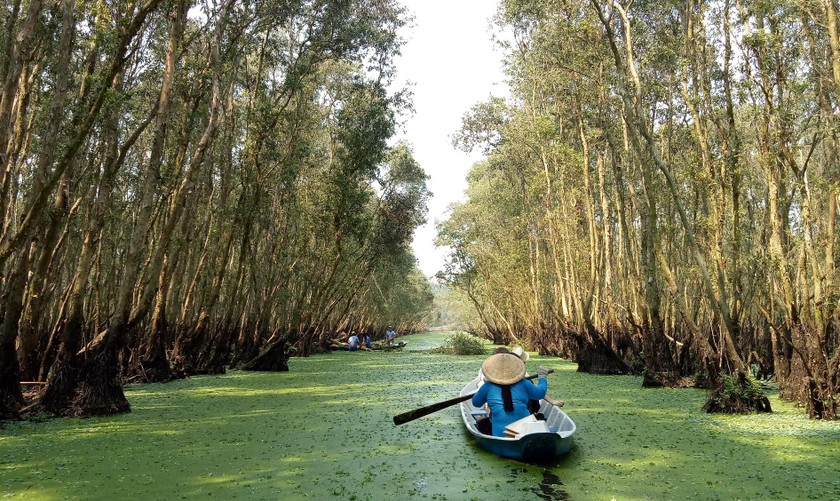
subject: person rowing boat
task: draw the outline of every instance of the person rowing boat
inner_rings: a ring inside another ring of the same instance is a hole
[[[525,363],[517,356],[510,353],[499,353],[491,356],[483,363],[481,367],[485,382],[472,397],[472,406],[479,407],[487,404],[490,410],[491,429],[494,436],[502,437],[506,426],[531,414],[528,404],[530,399],[539,400],[543,398],[547,391],[547,383],[546,376],[549,370],[543,367],[538,367],[538,385],[533,385],[525,380]]]

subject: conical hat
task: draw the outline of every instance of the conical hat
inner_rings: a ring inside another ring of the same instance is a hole
[[[523,363],[528,361],[529,359],[529,353],[519,346],[517,346],[510,352],[518,356],[523,362]]]
[[[486,380],[501,385],[509,385],[517,382],[523,379],[525,375],[525,364],[520,358],[512,354],[500,353],[489,357],[482,365],[482,371]]]

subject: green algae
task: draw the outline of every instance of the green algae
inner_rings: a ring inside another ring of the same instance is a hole
[[[398,427],[390,421],[395,414],[453,397],[476,373],[483,356],[457,357],[407,350],[400,352],[342,352],[290,360],[290,373],[231,372],[223,376],[196,377],[167,384],[130,386],[126,392],[133,412],[115,417],[11,423],[0,429],[0,497],[15,499],[329,499],[369,500],[390,499],[484,500],[507,499],[638,500],[649,499],[835,499],[840,489],[840,423],[808,420],[801,411],[771,395],[773,414],[743,416],[711,415],[701,412],[705,391],[686,389],[643,389],[638,377],[577,374],[575,363],[533,355],[527,366],[533,372],[538,365],[552,366],[557,372],[549,376],[549,395],[566,401],[566,410],[579,426],[572,452],[552,465],[531,465],[498,458],[477,448],[463,429],[456,406]],[[407,337],[408,347],[427,349],[444,340],[446,333]]]

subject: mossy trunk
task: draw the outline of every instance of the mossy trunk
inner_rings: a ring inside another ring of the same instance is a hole
[[[23,308],[23,295],[27,276],[28,262],[28,252],[22,251],[19,256],[14,269],[9,278],[4,293],[0,298],[2,311],[0,311],[0,420],[17,418],[19,409],[24,402],[20,388],[20,369],[16,351],[16,342],[19,324]]]
[[[216,329],[214,335],[210,336],[206,346],[202,353],[201,359],[199,363],[201,367],[206,373],[217,374],[225,374],[226,366],[230,363],[231,355],[231,346],[237,333],[230,326],[222,325]]]
[[[175,371],[189,375],[202,374],[204,373],[198,362],[202,345],[202,340],[206,339],[208,329],[209,317],[206,313],[202,313],[196,324],[193,328],[189,328],[182,326],[176,339],[172,357],[172,366]]]
[[[183,373],[172,369],[166,355],[165,342],[167,327],[165,320],[161,320],[152,322],[150,335],[140,348],[141,353],[131,370],[132,375],[140,383],[167,382],[185,377]]]
[[[264,371],[283,372],[289,370],[288,362],[289,356],[289,346],[285,337],[281,337],[278,339],[267,343],[267,348],[252,360],[242,366],[242,370],[257,371]]]
[[[78,417],[113,415],[130,411],[130,405],[124,394],[119,361],[119,349],[113,341],[106,340],[93,350],[95,351],[85,358],[80,371],[80,382],[74,395],[71,406],[68,410],[70,415]]]
[[[139,382],[147,383],[158,382],[167,382],[185,377],[184,373],[173,370],[166,355],[165,347],[168,328],[168,324],[166,320],[166,310],[163,290],[165,285],[161,279],[156,297],[156,301],[152,317],[152,321],[143,344],[139,347],[140,353],[130,370],[134,378]]]
[[[243,319],[238,328],[238,337],[234,344],[230,362],[231,366],[237,366],[241,365],[246,361],[250,360],[258,355],[257,345],[253,336],[249,336],[248,333],[253,331],[253,325]]]
[[[48,372],[47,384],[38,402],[41,408],[56,415],[64,415],[70,407],[79,381],[79,375],[82,364],[82,360],[78,353],[81,346],[82,332],[84,320],[80,314],[72,314],[63,325],[60,333],[62,341],[57,355]]]
[[[612,375],[632,373],[632,369],[604,340],[600,333],[591,324],[586,326],[586,333],[574,335],[577,346],[575,359],[578,363],[578,371],[593,374]]]
[[[187,375],[191,375],[195,374],[195,361],[194,354],[200,333],[191,329],[177,336],[174,349],[172,355],[171,364],[173,371]]]
[[[804,405],[809,416],[819,419],[837,419],[838,394],[837,373],[838,356],[835,352],[834,360],[829,360],[826,355],[830,352],[824,344],[825,337],[801,325],[791,329],[789,342],[781,332],[781,341],[790,346],[790,355],[787,362],[776,367],[775,375],[780,386],[779,396],[783,399],[796,402]]]
[[[130,411],[130,406],[124,394],[119,356],[120,348],[126,327],[118,324],[113,330],[102,333],[85,348],[80,354],[70,347],[63,347],[51,371],[47,386],[39,402],[43,409],[59,416],[68,416],[81,417],[116,414]],[[76,317],[68,322],[68,329],[81,329],[80,318]]]
[[[14,349],[14,342],[10,343],[3,343],[8,346],[0,346],[0,421],[6,420],[19,419],[19,411],[24,401],[21,391],[19,379],[18,364]]]

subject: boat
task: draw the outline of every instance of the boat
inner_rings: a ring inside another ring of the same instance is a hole
[[[476,426],[476,418],[484,413],[482,409],[479,409],[472,405],[470,398],[460,403],[461,415],[468,432],[473,436],[478,446],[487,451],[502,457],[527,462],[549,462],[568,452],[571,448],[576,426],[573,420],[559,408],[541,400],[540,412],[546,417],[545,424],[548,431],[539,431],[520,434],[514,438],[493,436],[481,433]],[[460,395],[464,397],[474,393],[478,388],[480,381],[478,377],[463,388]]]
[[[400,342],[395,344],[390,348],[382,341],[373,342],[370,348],[362,348],[361,346],[355,351],[401,351],[407,344],[407,342]],[[329,349],[332,351],[349,351],[349,348],[346,343],[342,342],[341,344],[335,343],[329,345]]]
[[[407,342],[401,341],[392,345],[390,348],[384,341],[378,341],[373,343],[371,349],[375,351],[399,351],[403,349],[407,344]]]

